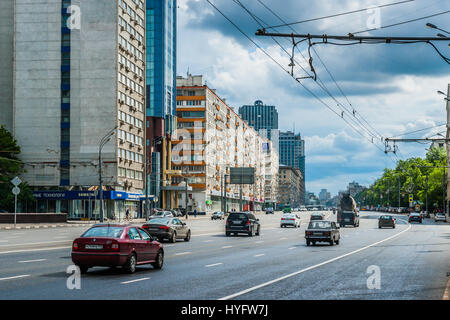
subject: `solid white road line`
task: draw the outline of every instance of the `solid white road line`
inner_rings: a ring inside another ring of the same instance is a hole
[[[447,283],[447,285],[443,295],[442,300],[450,300],[450,278]]]
[[[18,275],[20,276],[15,276],[3,278],[0,278],[0,281],[7,280],[16,279],[21,278],[28,277],[31,275]]]
[[[202,242],[208,243],[206,242],[212,242],[214,240],[206,240]]]
[[[289,247],[291,248],[287,248],[290,250],[297,248],[295,247]]]
[[[361,248],[340,256],[330,259],[318,264],[308,267],[286,275],[267,282],[261,284],[233,294],[223,297],[217,300],[228,300],[237,297],[264,287],[283,280],[305,272],[319,267],[330,263],[362,251],[394,238],[410,230],[412,225],[409,225],[408,228],[394,235]]]
[[[230,245],[228,246],[222,246],[223,249],[230,248],[234,247]]]
[[[18,261],[18,263],[25,263],[38,262],[45,261],[48,259],[37,259],[33,260],[30,260]]]
[[[56,241],[40,242],[28,243],[12,244],[4,245],[0,245],[0,247],[2,247],[9,246],[7,247],[14,246],[20,246],[29,245],[46,244],[57,243],[71,241],[71,239],[69,240],[60,240]]]
[[[224,263],[217,263],[213,264],[205,265],[205,267],[211,267],[221,265]]]
[[[258,255],[254,255],[254,257],[258,257],[266,255],[264,254],[256,254]]]
[[[122,284],[126,284],[142,281],[151,279],[148,277],[144,278],[138,279],[122,282],[120,283]]]

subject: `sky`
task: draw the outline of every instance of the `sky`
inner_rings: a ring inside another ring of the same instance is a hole
[[[288,74],[292,44],[292,38],[277,38],[282,48],[271,38],[255,36],[255,32],[263,26],[274,26],[283,24],[279,18],[286,22],[294,22],[397,2],[401,0],[368,1],[330,0],[301,1],[297,0],[240,0],[257,21],[233,0],[209,0],[216,6],[246,34],[269,54],[281,67],[251,42],[205,0],[178,0],[177,53],[177,74],[185,76],[188,70],[191,74],[204,76],[208,86],[217,90],[218,95],[226,99],[227,103],[236,110],[243,105],[253,104],[256,99],[277,107],[279,114],[279,127],[282,131],[293,130],[300,133],[305,141],[306,165],[306,189],[317,194],[325,187],[333,196],[340,190],[345,190],[349,182],[356,181],[369,187],[380,175],[385,167],[392,168],[399,159],[424,156],[429,145],[416,143],[399,143],[397,154],[385,153],[383,138],[397,136],[424,128],[434,128],[403,136],[407,138],[430,137],[438,133],[445,135],[445,126],[434,127],[445,123],[445,101],[436,90],[446,91],[450,80],[450,66],[427,43],[401,44],[361,44],[346,46],[319,43],[310,50],[318,80],[308,79],[300,80],[310,93]],[[305,34],[343,35],[440,13],[450,10],[450,1],[415,0],[370,11],[366,10],[351,14],[292,25],[295,32]],[[450,32],[449,13],[422,20],[387,28],[382,28],[356,35],[378,36],[435,37],[439,31],[425,27],[426,21]],[[294,77],[302,77],[312,73],[307,61],[309,57],[307,42],[302,42],[295,53]],[[450,57],[448,42],[441,42],[436,45],[444,56]],[[294,32],[286,26],[273,29],[273,32],[288,33]],[[342,109],[350,110],[341,118]],[[331,94],[332,99],[320,85]]]

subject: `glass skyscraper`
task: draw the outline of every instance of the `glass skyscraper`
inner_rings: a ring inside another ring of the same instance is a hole
[[[164,118],[165,122],[165,129],[166,133],[170,133],[175,130],[176,102],[176,50],[177,0],[146,0],[146,82],[146,117]]]
[[[279,140],[279,162],[284,165],[292,167],[299,168],[302,173],[304,180],[305,178],[305,155],[304,140],[301,139],[300,133],[296,134],[290,131],[285,132],[281,132]]]

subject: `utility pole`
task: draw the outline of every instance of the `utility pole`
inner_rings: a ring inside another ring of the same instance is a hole
[[[450,99],[447,97],[450,97],[450,82],[448,85],[446,104],[447,121],[446,126],[447,130],[446,131],[446,143],[445,141],[447,159],[446,166],[448,167],[449,165],[450,149],[448,145],[448,142],[450,138]],[[447,170],[447,200],[450,199],[450,182],[449,184],[450,178],[450,170]],[[449,221],[449,209],[448,211],[449,206],[447,204],[447,209],[445,212],[447,221]]]
[[[426,213],[427,217],[429,215],[428,208],[428,174],[426,174]]]
[[[398,177],[398,208],[400,208],[400,193],[401,195],[400,188],[400,177]]]

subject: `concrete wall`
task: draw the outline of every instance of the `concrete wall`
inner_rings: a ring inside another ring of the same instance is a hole
[[[10,132],[13,132],[13,51],[14,17],[14,0],[1,0],[0,3],[0,126],[5,125]]]
[[[21,157],[22,161],[53,162],[53,166],[44,166],[26,167],[28,172],[23,176],[32,185],[51,186],[59,184],[59,173],[58,169],[60,145],[60,98],[61,4],[60,0],[16,0],[16,37],[15,41],[16,51],[15,82],[15,113],[14,120],[15,136],[22,149]]]
[[[71,36],[71,163],[77,167],[71,167],[71,185],[98,185],[98,167],[93,166],[92,163],[98,163],[98,150],[100,139],[117,124],[117,22],[118,6],[116,0],[72,0],[72,5],[79,5],[81,12],[81,30],[72,29]],[[104,161],[116,161],[116,152],[117,146],[116,135],[105,146],[102,153]],[[117,164],[108,164],[104,169],[105,182],[110,184],[117,179]],[[88,163],[85,167],[82,163]]]

